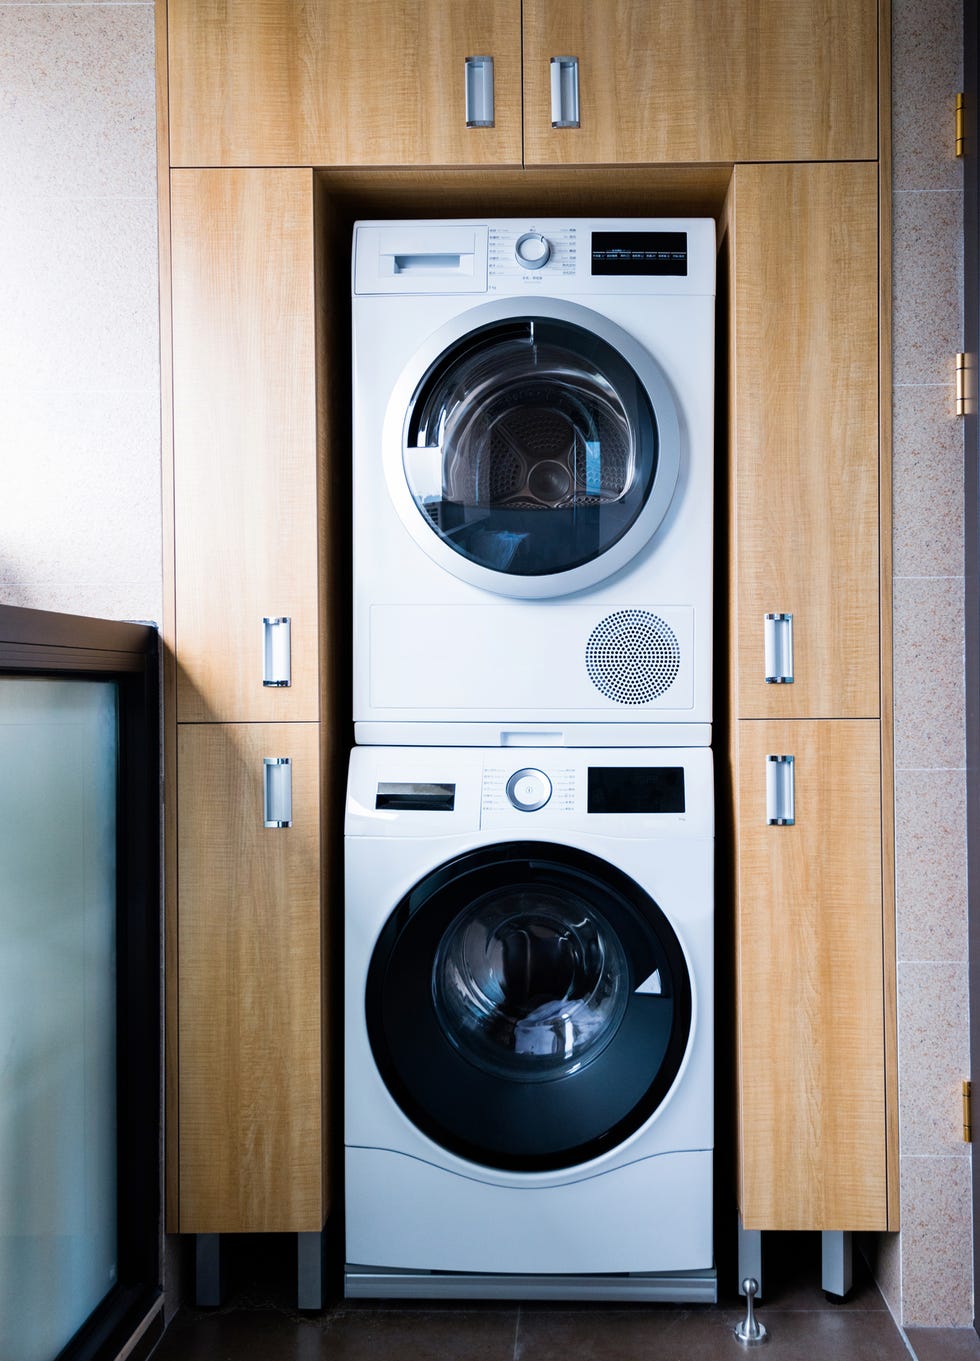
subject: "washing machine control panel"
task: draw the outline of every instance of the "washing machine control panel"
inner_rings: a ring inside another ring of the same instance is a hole
[[[577,269],[577,231],[575,227],[550,222],[541,228],[530,223],[523,226],[502,223],[490,225],[488,236],[488,293],[528,286],[534,289],[546,277],[554,288],[563,277],[567,279],[569,288],[574,286]]]

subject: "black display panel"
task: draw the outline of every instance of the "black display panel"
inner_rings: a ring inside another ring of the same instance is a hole
[[[454,811],[455,783],[403,782],[379,782],[376,795],[376,809],[410,811]]]
[[[588,813],[641,814],[685,813],[684,767],[625,768],[621,767],[590,767],[588,773]]]
[[[601,231],[592,233],[591,260],[591,275],[620,276],[686,276],[688,271],[687,232]]]

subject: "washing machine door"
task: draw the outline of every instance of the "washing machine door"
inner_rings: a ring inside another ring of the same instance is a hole
[[[590,853],[550,843],[508,842],[464,854],[437,868],[407,894],[388,920],[373,953],[366,990],[366,1020],[374,1058],[389,1091],[408,1118],[440,1146],[478,1164],[501,1169],[540,1171],[580,1164],[615,1147],[648,1120],[668,1096],[686,1052],[691,1028],[691,982],[682,948],[663,911],[631,878]]]
[[[509,299],[474,308],[436,333],[405,368],[389,406],[384,438],[387,485],[403,522],[421,547],[448,572],[472,584],[511,597],[552,597],[592,586],[629,562],[650,539],[667,512],[677,483],[681,456],[681,427],[671,386],[653,358],[620,327],[584,306],[542,299],[529,311],[525,299]]]

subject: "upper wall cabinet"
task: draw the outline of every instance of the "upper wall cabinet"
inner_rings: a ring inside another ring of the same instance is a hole
[[[176,166],[262,166],[519,165],[590,164],[874,159],[877,154],[878,5],[871,0],[658,0],[655,4],[624,0],[523,0],[518,0],[188,0],[168,0],[171,165]],[[492,57],[493,111],[488,117],[488,65],[467,60]],[[577,72],[554,58],[577,59]]]
[[[877,0],[656,0],[654,4],[620,0],[524,0],[525,161],[528,165],[738,161],[860,160],[877,157]],[[578,58],[578,126],[555,127],[574,101],[573,72],[552,65],[555,58]]]
[[[521,163],[521,0],[278,0],[168,0],[171,165],[175,166],[516,165]],[[489,66],[465,64],[473,57],[493,57],[493,126],[467,126],[487,122]]]

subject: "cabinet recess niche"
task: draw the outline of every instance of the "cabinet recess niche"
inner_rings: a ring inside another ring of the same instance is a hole
[[[890,644],[888,450],[881,447],[879,304],[890,288],[879,228],[891,218],[877,140],[887,129],[887,0],[657,0],[304,0],[157,0],[162,107],[169,119],[162,177],[172,333],[173,549],[167,634],[173,668],[168,687],[168,1228],[176,1231],[319,1230],[327,1213],[327,921],[338,916],[342,815],[331,793],[343,778],[350,713],[335,701],[349,672],[349,611],[335,588],[346,567],[344,535],[324,528],[347,477],[346,420],[350,224],[357,218],[513,215],[712,215],[719,219],[728,371],[728,591],[728,693],[716,693],[716,765],[731,783],[732,808],[719,807],[719,835],[732,840],[733,884],[719,888],[719,912],[734,910],[739,1204],[746,1229],[878,1230],[898,1227],[891,844]],[[467,126],[465,62],[493,57],[493,126]],[[263,619],[290,619],[290,685],[265,684]],[[551,59],[577,59],[578,126],[554,127]],[[266,762],[290,762],[292,818],[271,818],[263,799]],[[792,675],[767,683],[766,630],[777,624],[781,666],[792,616]],[[730,1135],[719,1110],[718,1143]]]

